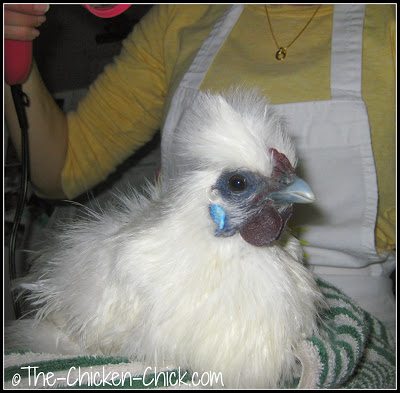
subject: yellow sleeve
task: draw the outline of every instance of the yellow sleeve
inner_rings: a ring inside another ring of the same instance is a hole
[[[366,7],[364,46],[365,57],[363,90],[370,120],[372,144],[376,166],[379,195],[378,213],[376,225],[376,246],[379,251],[385,251],[394,250],[396,243],[395,223],[396,215],[395,209],[396,203],[395,170],[396,162],[396,124],[395,115],[396,111],[395,100],[395,67],[396,61],[395,40],[396,22],[394,5],[371,4]]]
[[[167,84],[165,77],[165,67],[163,55],[163,37],[168,21],[168,7],[153,7],[137,25],[123,43],[121,52],[90,87],[87,95],[80,103],[76,111],[67,114],[69,136],[66,161],[62,173],[62,183],[64,192],[69,198],[73,198],[105,179],[117,166],[137,149],[150,140],[160,127]]]

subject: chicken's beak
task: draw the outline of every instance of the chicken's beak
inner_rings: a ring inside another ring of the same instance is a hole
[[[308,184],[303,180],[299,177],[295,176],[292,182],[287,186],[278,191],[273,192],[269,194],[269,198],[279,203],[286,203],[284,204],[300,203],[304,204],[307,203],[311,203],[315,201],[315,196]]]

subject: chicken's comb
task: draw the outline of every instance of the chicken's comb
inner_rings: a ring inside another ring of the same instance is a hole
[[[293,174],[295,171],[293,167],[288,159],[285,155],[274,148],[269,148],[268,151],[271,156],[273,165],[272,177],[279,176],[283,174]]]

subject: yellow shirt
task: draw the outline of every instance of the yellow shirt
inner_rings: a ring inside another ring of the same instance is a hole
[[[161,129],[173,92],[217,20],[226,9],[228,5],[163,5],[152,8],[123,43],[121,54],[104,71],[91,86],[88,94],[79,105],[76,111],[68,114],[69,140],[67,157],[62,176],[64,193],[72,198],[102,181],[123,161]],[[323,5],[307,28],[289,48],[286,59],[280,63],[275,58],[276,46],[269,27],[264,5],[246,5],[241,16],[215,59],[200,88],[219,91],[238,84],[259,87],[273,104],[330,99],[330,60],[333,5]],[[363,42],[362,93],[369,115],[378,180],[379,200],[376,234],[376,244],[379,249],[393,249],[395,244],[395,11],[392,5],[367,5],[364,24]],[[283,46],[291,42],[305,25],[315,10],[315,6],[271,5],[268,9],[273,30],[278,43]]]

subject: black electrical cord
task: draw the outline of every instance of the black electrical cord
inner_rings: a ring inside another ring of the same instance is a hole
[[[15,257],[18,228],[20,224],[27,197],[28,185],[30,177],[29,164],[29,148],[28,129],[29,127],[26,112],[26,107],[29,106],[29,98],[23,91],[21,85],[18,84],[11,86],[11,90],[14,103],[21,131],[21,156],[22,160],[21,167],[20,191],[18,197],[14,220],[9,245],[9,267],[11,284],[17,277]],[[11,290],[11,297],[16,318],[20,318],[21,314],[21,308],[19,300],[14,294],[14,290]]]

